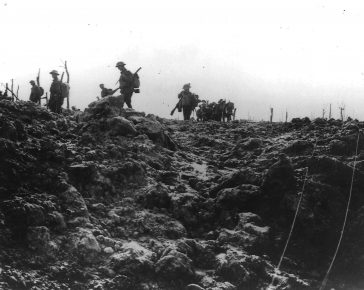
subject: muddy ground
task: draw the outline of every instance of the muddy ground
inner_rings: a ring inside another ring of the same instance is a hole
[[[364,136],[361,132],[362,123],[353,121],[294,119],[288,123],[257,123],[242,121],[227,123],[168,120],[129,109],[120,111],[117,97],[109,97],[91,104],[84,112],[67,112],[59,116],[28,102],[0,101],[0,289],[260,289],[267,289],[284,246],[299,198],[303,194],[302,202],[290,244],[272,289],[318,289],[331,260],[341,231],[351,181],[358,131],[360,138],[350,211],[344,238],[326,289],[363,289],[364,249],[364,195]],[[302,189],[307,167],[308,175],[304,193]]]

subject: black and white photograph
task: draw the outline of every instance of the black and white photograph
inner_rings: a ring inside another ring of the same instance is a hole
[[[0,0],[0,290],[364,290],[364,2],[357,0],[250,0],[183,0],[103,0]]]

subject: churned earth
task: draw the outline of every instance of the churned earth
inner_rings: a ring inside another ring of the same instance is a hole
[[[300,196],[304,194],[291,241],[271,289],[318,289],[329,265],[339,238],[351,182],[358,131],[360,137],[351,204],[343,241],[326,289],[364,289],[364,150],[364,135],[359,131],[364,125],[355,121],[294,119],[288,123],[256,123],[241,121],[229,123],[208,122],[202,123],[168,120],[132,110],[119,110],[120,98],[108,97],[91,104],[84,112],[67,112],[63,115],[54,114],[29,102],[0,101],[0,289],[207,289],[211,290],[266,289],[270,283],[282,252]],[[307,167],[308,176],[304,193],[302,189]]]

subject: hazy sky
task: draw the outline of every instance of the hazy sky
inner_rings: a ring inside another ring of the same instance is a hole
[[[114,63],[120,60],[125,62],[129,70],[134,71],[141,65],[141,93],[133,95],[133,104],[136,109],[166,117],[177,101],[177,96],[184,83],[191,82],[193,92],[210,101],[226,98],[236,103],[238,118],[269,119],[269,106],[275,107],[275,121],[282,119],[287,108],[290,117],[299,116],[315,117],[322,115],[322,109],[332,103],[334,118],[339,116],[338,106],[345,104],[347,114],[364,120],[364,1],[307,0],[223,1],[174,1],[170,0],[120,1],[106,0],[102,1],[0,0],[0,83],[6,83],[12,78],[20,85],[19,98],[28,99],[30,91],[29,80],[35,79],[38,69],[41,68],[41,85],[48,91],[51,80],[49,73],[53,68],[62,71],[62,61],[67,60],[71,76],[71,104],[83,109],[100,94],[98,85],[103,82],[108,87],[114,88],[119,75]]]

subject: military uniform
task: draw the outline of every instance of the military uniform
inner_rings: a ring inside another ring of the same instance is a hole
[[[180,106],[181,104],[183,110],[184,120],[190,120],[190,119],[192,112],[197,105],[198,103],[198,96],[190,92],[189,89],[191,87],[190,84],[185,84],[183,87],[183,91],[181,91],[178,95],[179,100],[180,98]]]
[[[124,97],[125,102],[129,108],[132,108],[131,102],[131,98],[133,94],[134,90],[133,83],[133,74],[129,71],[128,70],[126,71],[121,73],[119,80],[120,90],[121,93]]]
[[[129,71],[125,69],[123,70],[125,71],[121,71],[119,82],[120,93],[124,96],[124,100],[128,107],[132,108],[131,102],[131,98],[133,94],[134,90],[134,74]],[[125,63],[121,62],[116,63],[116,67],[120,68],[121,67],[125,67]]]
[[[30,81],[31,84],[33,85],[31,89],[31,93],[29,99],[31,101],[35,103],[39,103],[40,101],[41,95],[42,93],[40,88],[38,87],[40,86],[35,85],[35,83],[34,81]]]
[[[101,97],[103,98],[107,96],[112,94],[113,90],[112,89],[102,88],[101,93]]]
[[[62,95],[62,83],[60,80],[56,79],[54,79],[51,85],[50,89],[49,108],[52,112],[59,113],[61,113],[62,109],[61,110],[64,100],[64,99]],[[58,76],[58,72],[56,71],[52,71],[51,74],[57,74]]]

